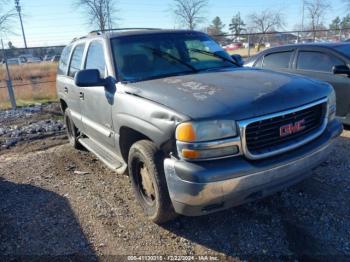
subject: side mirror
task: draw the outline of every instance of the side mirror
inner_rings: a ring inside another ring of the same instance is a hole
[[[75,81],[75,85],[76,85],[80,87],[102,86],[104,86],[106,85],[106,80],[100,77],[100,73],[99,70],[95,69],[88,69],[84,70],[81,70],[77,72],[74,79]]]
[[[242,55],[236,54],[232,55],[231,57],[239,66],[243,66],[244,64],[243,58],[240,56]]]
[[[344,65],[337,65],[332,67],[334,68],[332,70],[334,75],[335,74],[341,74],[350,76],[350,68],[348,66]]]

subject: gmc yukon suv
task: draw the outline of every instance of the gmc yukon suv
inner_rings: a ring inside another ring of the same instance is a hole
[[[136,30],[114,30],[110,32],[95,32],[75,40],[64,49],[59,64],[57,79],[57,88],[71,145],[76,148],[83,146],[94,154],[118,174],[128,172],[135,196],[148,218],[156,223],[164,223],[179,214],[197,216],[221,210],[263,197],[300,181],[325,159],[330,152],[332,142],[342,131],[342,125],[335,119],[336,103],[333,88],[329,84],[302,77],[258,69],[243,68],[237,57],[231,57],[214,41],[204,33],[192,31],[140,29]]]

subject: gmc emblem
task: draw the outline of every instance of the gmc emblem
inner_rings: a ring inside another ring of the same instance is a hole
[[[280,137],[285,137],[299,132],[305,129],[306,127],[304,126],[305,122],[305,119],[298,121],[293,124],[293,123],[288,124],[281,127],[280,128]]]

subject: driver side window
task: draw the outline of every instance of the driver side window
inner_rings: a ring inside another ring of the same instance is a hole
[[[106,76],[106,66],[104,54],[104,51],[102,43],[98,41],[92,41],[90,45],[88,51],[86,60],[85,69],[95,69],[99,70],[101,78],[105,78]]]

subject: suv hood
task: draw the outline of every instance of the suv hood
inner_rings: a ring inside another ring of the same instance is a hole
[[[235,120],[240,120],[291,109],[323,98],[327,96],[331,90],[331,86],[329,84],[294,75],[284,74],[266,70],[240,68],[238,69],[206,72],[190,75],[177,76],[128,84],[124,87],[126,92],[148,99],[166,106],[193,119],[218,118],[222,118],[229,117]]]

